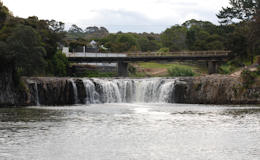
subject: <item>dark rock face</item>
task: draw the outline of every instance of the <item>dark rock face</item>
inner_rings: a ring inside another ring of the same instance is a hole
[[[69,105],[74,104],[74,96],[73,87],[70,80],[69,80],[65,78],[29,78],[25,80],[30,87],[30,94],[32,95],[30,100],[35,106],[38,103],[42,105]],[[37,99],[38,97],[38,101],[37,103]]]
[[[87,95],[86,96],[86,91],[83,81],[80,79],[78,79],[75,81],[78,93],[78,97],[79,101],[81,104],[85,104]]]
[[[176,83],[175,90],[175,103],[200,104],[260,104],[260,86],[254,85],[247,89],[243,87],[243,86],[239,79],[234,77],[214,75],[214,76],[197,77],[191,78],[184,78],[180,79],[180,81]]]
[[[174,97],[173,96],[174,100],[173,102],[178,103],[184,103],[189,100],[187,99],[190,97],[187,97],[188,93],[187,94],[188,90],[188,86],[189,86],[187,82],[184,82],[180,81],[175,84]]]
[[[20,84],[17,77],[16,78],[16,74],[13,63],[12,61],[5,61],[4,60],[5,64],[0,64],[0,107],[11,106],[17,106],[17,105],[21,106],[28,105],[27,97],[28,95],[26,94],[24,86],[21,85],[23,84]]]

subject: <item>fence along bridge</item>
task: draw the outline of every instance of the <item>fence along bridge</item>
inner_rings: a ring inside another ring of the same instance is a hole
[[[217,69],[217,63],[221,62],[226,61],[229,56],[230,52],[231,51],[184,51],[182,52],[173,52],[163,53],[153,52],[147,53],[143,52],[137,53],[72,53],[65,55],[67,56],[69,61],[71,62],[78,63],[117,63],[118,69],[118,75],[121,76],[128,76],[128,72],[127,70],[129,61],[130,62],[142,62],[157,61],[155,62],[162,61],[203,61],[207,62],[209,74],[216,73]]]

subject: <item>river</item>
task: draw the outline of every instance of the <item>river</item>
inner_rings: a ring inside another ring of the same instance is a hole
[[[260,154],[260,107],[254,106],[224,106],[169,104],[162,103],[113,103],[109,104],[101,104],[81,105],[57,107],[45,107],[41,106],[21,108],[6,108],[0,109],[0,159],[3,160],[174,160],[247,160],[259,160]]]

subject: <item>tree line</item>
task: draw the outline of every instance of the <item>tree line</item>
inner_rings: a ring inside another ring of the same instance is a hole
[[[223,7],[216,16],[218,17],[220,24],[219,26],[207,21],[201,21],[193,19],[187,21],[180,25],[175,25],[158,34],[152,33],[143,33],[139,34],[135,33],[122,33],[122,32],[106,34],[100,37],[90,38],[81,36],[75,37],[74,41],[68,41],[68,43],[72,42],[74,46],[86,44],[91,40],[94,40],[109,49],[109,52],[140,52],[170,51],[199,50],[231,50],[234,59],[239,59],[236,61],[248,60],[252,61],[254,56],[260,54],[260,48],[259,31],[260,27],[259,22],[259,0],[230,0],[230,7]],[[74,25],[70,30],[76,31],[78,35],[84,34],[80,28]],[[67,35],[71,34],[69,30]],[[72,28],[78,28],[76,30]]]
[[[66,58],[58,49],[59,44],[62,44],[65,35],[64,28],[64,23],[60,22],[45,20],[40,20],[36,17],[30,17],[26,19],[13,16],[6,6],[4,6],[2,2],[0,2],[0,59],[1,67],[4,68],[5,67],[4,62],[8,61],[12,61],[18,73],[23,76],[44,75],[65,76],[67,71],[68,62]]]
[[[59,49],[60,46],[65,46],[76,47],[84,45],[88,45],[91,40],[94,40],[99,44],[109,49],[101,52],[153,52],[157,51],[161,52],[191,50],[231,50],[233,59],[239,63],[245,60],[249,60],[253,61],[254,56],[260,54],[260,21],[259,0],[230,0],[230,5],[221,9],[217,15],[219,19],[220,25],[216,25],[207,21],[201,21],[193,19],[187,21],[180,25],[175,25],[158,34],[154,33],[109,33],[107,29],[103,27],[88,27],[84,30],[76,25],[72,25],[70,29],[66,32],[64,23],[53,20],[41,20],[36,17],[22,18],[14,17],[8,9],[0,1],[0,62],[7,62],[11,59],[14,63],[17,70],[21,75],[29,76],[36,75],[42,75],[67,76],[68,63],[67,58],[63,55]]]

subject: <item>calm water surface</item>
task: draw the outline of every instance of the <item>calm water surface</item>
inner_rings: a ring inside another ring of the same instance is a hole
[[[20,109],[0,109],[0,159],[3,160],[201,160],[260,160],[260,107],[255,106],[217,106],[195,105],[163,104],[97,104],[86,106],[54,107],[32,107]]]

